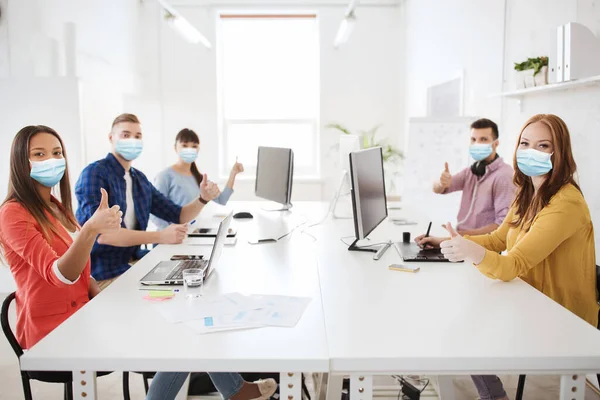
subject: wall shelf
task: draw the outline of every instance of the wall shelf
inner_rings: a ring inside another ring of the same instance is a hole
[[[569,81],[567,82],[553,83],[541,86],[530,88],[521,89],[513,91],[498,93],[491,96],[494,97],[504,97],[516,99],[518,101],[520,109],[522,109],[522,102],[524,97],[530,95],[536,95],[548,92],[558,91],[572,89],[576,88],[596,85],[600,85],[600,75],[598,75],[582,79]]]

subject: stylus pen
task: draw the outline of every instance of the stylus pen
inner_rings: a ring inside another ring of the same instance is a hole
[[[429,237],[432,224],[432,222],[430,222],[426,233],[425,237]]]

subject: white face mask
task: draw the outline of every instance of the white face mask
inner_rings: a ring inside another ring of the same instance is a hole
[[[553,169],[553,166],[551,160],[552,153],[547,153],[534,149],[518,149],[516,153],[517,165],[520,171],[526,175],[532,177],[545,175]]]
[[[178,155],[184,162],[188,163],[192,163],[196,161],[198,154],[198,150],[194,148],[183,148],[179,151]]]

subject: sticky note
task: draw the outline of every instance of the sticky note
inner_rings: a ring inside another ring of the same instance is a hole
[[[210,327],[214,325],[213,318],[211,317],[205,317],[204,320],[204,324],[206,327]]]
[[[148,295],[151,298],[156,298],[173,297],[174,295],[174,293],[172,291],[168,290],[158,290],[154,291],[150,291]]]

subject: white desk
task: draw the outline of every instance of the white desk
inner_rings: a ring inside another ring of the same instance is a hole
[[[352,220],[331,220],[307,230],[318,239],[313,243],[307,235],[295,234],[291,239],[275,244],[249,246],[243,237],[260,218],[250,221],[238,221],[239,239],[236,247],[226,247],[218,274],[208,281],[208,292],[278,293],[311,296],[313,300],[295,329],[267,328],[198,336],[183,326],[166,324],[137,289],[137,281],[158,261],[176,253],[209,252],[208,246],[159,246],[111,286],[22,357],[22,369],[85,371],[86,382],[95,382],[88,370],[235,371],[293,371],[295,376],[282,375],[282,395],[299,397],[299,371],[329,372],[337,376],[351,374],[353,399],[369,400],[372,395],[372,376],[380,374],[409,373],[444,375],[495,373],[562,374],[561,399],[583,399],[585,374],[600,371],[600,333],[595,329],[520,280],[509,283],[492,281],[467,264],[422,264],[420,273],[412,274],[387,270],[388,265],[401,260],[392,247],[380,261],[372,261],[372,253],[348,252],[340,237],[353,235]],[[372,242],[401,238],[403,230],[411,230],[414,236],[426,229],[426,225],[401,227],[385,221],[372,235]],[[310,221],[319,221],[327,205],[305,203],[295,205],[293,214],[310,216]],[[76,378],[76,397],[85,389]],[[452,392],[442,387],[444,400],[452,398]],[[251,211],[248,206],[234,205],[235,209]],[[404,216],[424,221],[423,217],[413,214]],[[442,233],[437,223],[431,234]],[[271,213],[263,218],[276,218]]]
[[[506,283],[488,279],[469,263],[420,263],[420,272],[410,273],[387,270],[390,264],[400,262],[400,258],[393,247],[378,261],[372,261],[372,253],[350,252],[338,239],[353,234],[352,220],[338,220],[310,229],[317,240],[320,282],[326,323],[332,374],[351,374],[351,398],[366,399],[371,396],[372,386],[371,375],[410,374],[446,375],[499,373],[565,375],[562,382],[561,399],[583,399],[585,374],[600,372],[600,332],[521,280]],[[426,222],[416,226],[397,226],[385,220],[370,236],[372,243],[393,239],[401,242],[403,231],[412,231],[411,239],[427,230]],[[392,211],[396,215],[411,219],[424,220],[413,213]],[[450,386],[443,389],[443,399],[452,398],[453,394]],[[432,232],[443,233],[440,223],[435,223]]]
[[[284,241],[275,245],[250,245],[243,239],[252,221],[235,221],[240,230],[236,247],[225,247],[218,267],[206,282],[205,294],[234,292],[295,295],[311,297],[312,300],[295,328],[274,327],[200,335],[194,333],[182,324],[170,324],[153,308],[154,304],[141,298],[148,292],[138,290],[138,280],[160,260],[168,260],[172,254],[209,254],[211,247],[187,245],[172,246],[160,245],[140,261],[102,293],[36,345],[21,358],[21,367],[25,370],[74,370],[74,394],[77,399],[96,399],[94,371],[126,370],[131,371],[195,371],[256,372],[283,371],[281,379],[281,394],[287,399],[300,399],[302,371],[328,372],[329,364],[316,261],[313,252],[304,250],[300,236],[288,243]],[[312,248],[309,238],[305,244]]]

